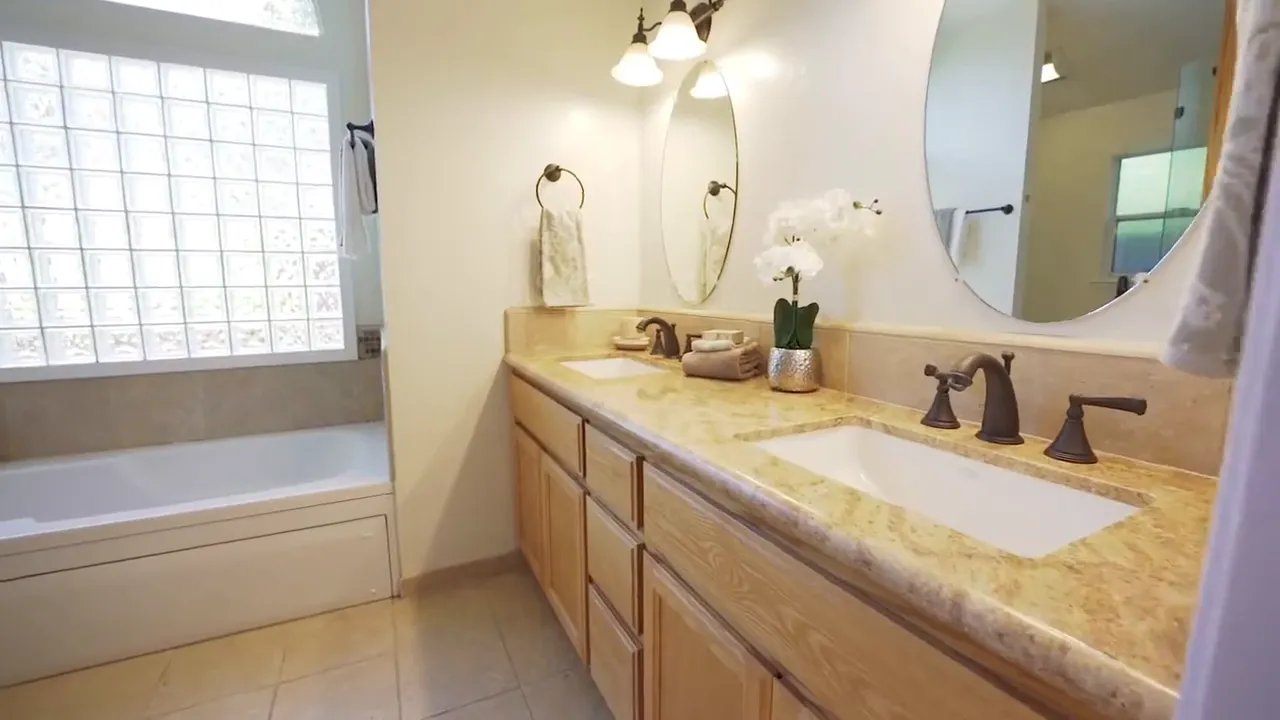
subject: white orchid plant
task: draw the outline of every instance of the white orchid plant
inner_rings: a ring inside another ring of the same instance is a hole
[[[774,309],[774,343],[777,348],[808,349],[812,347],[815,321],[819,311],[817,302],[801,307],[799,303],[799,288],[801,280],[815,277],[825,266],[813,244],[851,237],[868,230],[862,219],[883,214],[876,199],[868,204],[853,200],[847,191],[836,189],[812,199],[784,202],[770,215],[765,240],[766,249],[754,260],[760,279],[766,284],[791,280],[792,299],[779,298]]]

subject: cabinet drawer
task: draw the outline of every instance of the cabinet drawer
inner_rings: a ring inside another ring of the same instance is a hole
[[[585,432],[586,458],[586,483],[589,488],[612,512],[635,528],[641,528],[640,484],[641,462],[639,457],[594,428],[588,425]]]
[[[591,676],[610,710],[615,720],[639,720],[639,698],[641,650],[640,646],[617,620],[594,584],[590,589],[589,611],[590,665]]]
[[[517,376],[510,375],[510,400],[513,416],[564,468],[577,477],[581,477],[583,473],[582,450],[582,419]]]
[[[872,608],[660,472],[649,467],[644,494],[647,546],[667,561],[735,629],[805,687],[825,709],[840,718],[892,718],[896,720],[1025,720],[1042,717],[971,670]]]
[[[604,511],[594,497],[587,504],[587,517],[586,521],[588,572],[590,578],[632,631],[639,634],[640,630],[639,574],[640,570],[640,543],[621,525]]]

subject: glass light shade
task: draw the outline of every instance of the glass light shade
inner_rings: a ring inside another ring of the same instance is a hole
[[[648,47],[645,43],[635,42],[628,47],[620,61],[614,67],[611,72],[612,77],[619,82],[629,86],[644,87],[655,85],[662,81],[663,73],[650,53]]]
[[[689,91],[690,96],[697,99],[714,99],[728,96],[728,89],[720,72],[712,67],[705,67],[700,73],[694,85]]]
[[[1059,79],[1062,77],[1055,64],[1051,59],[1043,64],[1041,71],[1041,83],[1048,83]]]
[[[684,11],[671,11],[663,20],[654,39],[650,45],[650,51],[653,57],[664,60],[677,61],[693,59],[705,54],[706,44],[698,35],[697,30],[689,13]]]

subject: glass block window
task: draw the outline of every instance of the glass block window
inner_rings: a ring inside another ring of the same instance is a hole
[[[261,27],[293,33],[316,36],[320,34],[318,16],[314,0],[108,0],[117,3]]]
[[[0,369],[91,363],[114,363],[345,349],[343,300],[336,240],[326,88],[324,84],[0,42]]]
[[[1175,245],[1195,218],[1203,201],[1203,178],[1207,161],[1207,147],[1197,147],[1120,158],[1114,210],[1116,223],[1111,269],[1115,274],[1127,274],[1151,271]]]

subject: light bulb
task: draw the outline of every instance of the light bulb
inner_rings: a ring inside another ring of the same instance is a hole
[[[705,53],[706,45],[699,35],[691,17],[687,11],[673,8],[663,20],[653,41],[650,46],[650,51],[655,58],[674,61],[689,60],[699,57]]]
[[[729,93],[721,72],[709,66],[702,69],[694,85],[689,92],[690,96],[697,99],[713,99],[726,97]]]
[[[612,77],[619,82],[626,85],[638,87],[654,86],[663,80],[663,73],[651,55],[648,46],[642,42],[634,42],[628,47],[623,56],[611,72]]]

